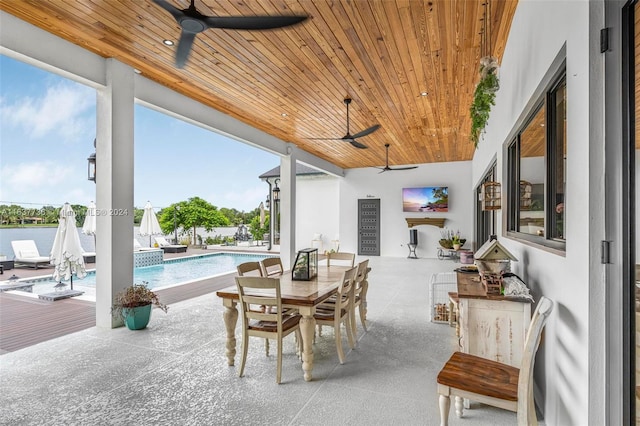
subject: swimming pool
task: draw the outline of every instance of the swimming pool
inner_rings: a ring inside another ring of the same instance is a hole
[[[273,256],[236,253],[216,253],[177,258],[165,260],[162,264],[151,266],[134,268],[134,283],[147,282],[150,288],[155,288],[189,282],[235,271],[237,265],[245,262],[258,261]],[[90,271],[84,279],[74,279],[74,288],[83,291],[90,296],[95,294],[96,272]],[[25,282],[34,283],[33,293],[42,294],[55,291],[54,287],[57,282],[48,277],[36,279],[24,280]]]

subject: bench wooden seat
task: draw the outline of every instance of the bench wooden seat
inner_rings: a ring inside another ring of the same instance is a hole
[[[437,377],[437,383],[443,385],[470,392],[511,401],[517,401],[517,394],[519,369],[508,365],[473,355],[460,352],[455,352],[448,361]],[[513,411],[517,410],[517,404],[513,404]]]

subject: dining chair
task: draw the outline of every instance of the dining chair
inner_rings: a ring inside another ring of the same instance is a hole
[[[338,265],[343,265],[353,267],[355,263],[355,254],[347,252],[328,252],[327,255],[327,266],[330,268],[331,264]]]
[[[251,336],[277,340],[277,370],[276,379],[277,383],[281,383],[283,342],[283,338],[295,331],[297,338],[297,342],[302,342],[299,326],[301,315],[297,313],[291,314],[283,312],[281,299],[280,282],[278,278],[258,277],[235,277],[240,302],[242,321],[242,356],[238,376],[243,377],[248,352],[249,340]],[[272,309],[267,309],[263,312],[251,309],[251,305],[262,305]],[[296,351],[300,353],[299,346]]]
[[[237,272],[238,276],[249,276],[264,277],[263,270],[260,262],[254,261],[239,264],[237,267]],[[265,352],[266,356],[269,356],[270,347],[269,346],[269,340],[265,338]],[[263,304],[259,308],[255,307],[251,308],[255,310],[258,309],[263,312],[269,308]]]
[[[337,291],[335,303],[322,304],[317,307],[314,317],[318,326],[326,325],[334,327],[336,346],[340,364],[344,364],[344,352],[342,346],[341,329],[341,325],[344,324],[346,331],[350,349],[356,348],[351,326],[351,312],[353,301],[357,268],[353,267],[343,273],[340,284]]]
[[[282,275],[283,271],[283,267],[281,259],[278,257],[268,257],[260,261],[262,269],[263,276],[269,277],[274,276],[278,276]]]
[[[357,336],[356,327],[356,316],[355,314],[357,308],[358,310],[361,323],[365,332],[367,331],[366,322],[366,307],[367,303],[366,298],[368,287],[368,283],[367,279],[369,270],[368,264],[369,260],[367,259],[358,264],[355,279],[354,297],[351,312],[351,320],[352,332],[354,336]]]
[[[450,397],[454,395],[456,413],[458,417],[462,417],[463,411],[463,398],[512,411],[517,412],[517,422],[518,426],[537,425],[535,410],[533,390],[533,372],[535,357],[540,341],[543,328],[553,308],[553,302],[549,299],[542,296],[532,317],[526,339],[520,368],[461,352],[454,353],[437,376],[441,422],[441,426],[447,426],[450,406]]]

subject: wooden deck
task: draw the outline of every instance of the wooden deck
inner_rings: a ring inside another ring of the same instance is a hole
[[[71,333],[95,326],[96,322],[95,313],[95,303],[71,298],[57,301],[46,301],[35,298],[27,297],[5,293],[0,293],[0,354],[13,351]]]
[[[37,298],[6,293],[0,293],[0,354],[15,351],[48,340],[95,326],[96,320],[95,302],[80,300],[72,298],[54,301],[46,301]],[[180,301],[214,292],[235,283],[234,279],[235,273],[178,286],[161,289],[156,291],[161,301],[169,305]]]
[[[36,298],[0,292],[0,354],[10,352],[61,336],[95,326],[95,302],[80,300],[72,298],[54,301],[47,301]],[[204,295],[234,284],[235,272],[226,275],[182,285],[155,290],[162,302],[168,305],[184,300]],[[14,274],[22,278],[50,275],[53,271],[52,267],[38,268],[15,268],[4,273],[0,280],[6,279]],[[218,250],[205,250],[189,248],[188,253],[164,253],[164,259],[222,251],[233,251],[222,248]],[[267,250],[241,247],[235,251],[254,252],[260,253]],[[95,264],[89,264],[88,268],[94,268]]]

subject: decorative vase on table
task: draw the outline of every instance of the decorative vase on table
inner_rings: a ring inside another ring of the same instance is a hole
[[[131,330],[140,330],[146,328],[150,320],[151,313],[152,307],[151,302],[147,305],[131,308],[123,308],[122,312],[126,326]]]

